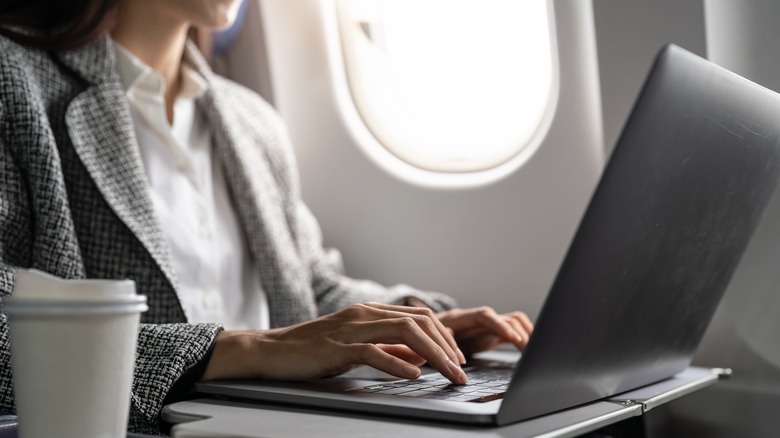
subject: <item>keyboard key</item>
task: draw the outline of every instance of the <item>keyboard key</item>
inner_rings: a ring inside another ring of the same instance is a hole
[[[469,378],[469,383],[465,385],[455,385],[445,378],[425,378],[421,379],[391,382],[371,385],[357,390],[357,392],[375,393],[401,396],[464,402],[485,402],[502,398],[508,386],[513,369],[503,365],[495,368],[478,369],[474,368],[464,370]]]
[[[412,390],[405,388],[388,388],[390,389],[385,389],[378,391],[374,392],[378,394],[389,395],[394,395],[412,391]]]

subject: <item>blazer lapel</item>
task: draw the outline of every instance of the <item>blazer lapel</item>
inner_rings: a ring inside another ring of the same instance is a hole
[[[298,257],[296,244],[284,206],[284,200],[264,152],[264,139],[249,127],[254,125],[253,121],[246,119],[241,109],[223,99],[214,76],[194,46],[188,45],[184,58],[211,84],[201,103],[210,127],[215,150],[223,167],[225,176],[255,263],[260,273],[262,286],[268,298],[272,327],[286,326],[316,317],[318,312],[311,287],[309,273]]]
[[[79,51],[62,53],[58,55],[63,63],[92,84],[71,102],[66,112],[66,124],[74,148],[103,197],[117,216],[134,234],[148,251],[164,273],[174,289],[178,289],[178,281],[172,263],[169,248],[155,214],[142,161],[136,143],[130,111],[116,71],[113,48],[109,39],[106,37],[99,42]]]
[[[301,264],[296,252],[297,246],[289,226],[283,205],[283,200],[263,152],[262,140],[248,133],[240,135],[236,132],[240,126],[247,126],[231,117],[231,112],[238,116],[237,112],[225,105],[216,94],[210,92],[204,97],[204,107],[214,140],[214,146],[223,168],[235,205],[241,205],[237,210],[256,266],[259,270],[263,287],[268,299],[272,327],[286,326],[316,317],[318,312],[311,289],[309,273]]]

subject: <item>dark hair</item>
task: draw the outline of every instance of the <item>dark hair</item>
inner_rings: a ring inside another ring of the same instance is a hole
[[[118,0],[1,0],[0,5],[0,34],[26,45],[46,50],[71,50],[87,45],[109,29],[112,24]]]

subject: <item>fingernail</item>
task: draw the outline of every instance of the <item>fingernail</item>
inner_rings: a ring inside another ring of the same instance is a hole
[[[461,368],[461,367],[454,363],[453,361],[448,364],[449,371],[455,376],[456,376],[457,382],[463,384],[467,383],[468,378]]]
[[[420,375],[420,369],[417,367],[410,365],[405,365],[403,369],[404,371],[405,376],[407,376],[411,379],[415,379],[419,377]]]

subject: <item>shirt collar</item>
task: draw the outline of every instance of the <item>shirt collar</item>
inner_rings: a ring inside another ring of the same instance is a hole
[[[131,52],[114,41],[118,71],[123,88],[128,95],[139,92],[164,97],[165,85],[162,76],[135,56]],[[208,83],[202,75],[186,64],[182,64],[181,85],[178,97],[196,99],[202,96],[208,89]]]

